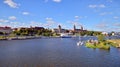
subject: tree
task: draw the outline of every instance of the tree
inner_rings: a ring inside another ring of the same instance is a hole
[[[103,41],[101,42],[105,41],[105,36],[103,35],[98,35],[98,41]]]

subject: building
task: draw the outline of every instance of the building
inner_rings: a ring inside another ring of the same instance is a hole
[[[110,34],[107,32],[102,32],[103,35],[108,36]]]
[[[29,30],[44,30],[44,27],[31,27],[29,28],[25,27],[21,27],[19,28],[14,28],[13,31],[26,30],[26,29]]]
[[[55,33],[67,33],[69,31],[67,29],[63,29],[62,30],[61,25],[59,25],[58,28],[56,28],[52,29],[52,32]]]
[[[74,33],[85,32],[88,30],[84,30],[83,26],[82,25],[80,29],[77,29],[75,25],[74,24],[73,31]]]
[[[11,27],[6,27],[8,26],[4,27],[0,27],[0,32],[8,34],[10,34],[12,31]]]

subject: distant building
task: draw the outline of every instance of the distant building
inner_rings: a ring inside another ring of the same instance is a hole
[[[108,36],[109,33],[107,32],[102,32],[102,34]]]
[[[0,27],[0,32],[8,34],[12,32],[12,31],[11,27],[6,27],[8,26],[4,27]]]
[[[67,33],[69,31],[66,29],[62,29],[60,25],[59,24],[58,28],[56,28],[52,29],[52,32],[57,33]]]
[[[84,32],[88,30],[84,30],[82,25],[80,29],[76,29],[76,28],[75,24],[74,26],[73,29],[74,27],[73,32],[75,33]]]
[[[53,31],[51,32],[55,33],[59,33],[59,29],[55,28],[51,30]]]
[[[44,27],[33,27],[33,29],[38,30],[44,30]]]
[[[25,27],[21,27],[19,28],[14,28],[13,31],[26,30],[26,29],[31,30],[44,30],[44,27],[31,27],[29,28]]]

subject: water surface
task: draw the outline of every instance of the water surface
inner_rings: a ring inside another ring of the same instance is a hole
[[[84,46],[77,46],[77,44],[76,44],[79,40],[79,38],[44,38],[42,39],[21,40],[17,40],[5,41],[0,41],[0,67],[120,67],[120,49],[116,48],[113,48],[113,46],[110,50],[106,50],[94,49],[87,48]],[[86,37],[81,39],[83,40],[84,41],[91,38]],[[96,39],[95,37],[94,39]]]

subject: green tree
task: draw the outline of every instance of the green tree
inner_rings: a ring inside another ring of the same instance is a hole
[[[103,41],[101,42],[105,41],[105,36],[103,35],[98,35],[98,41]]]

